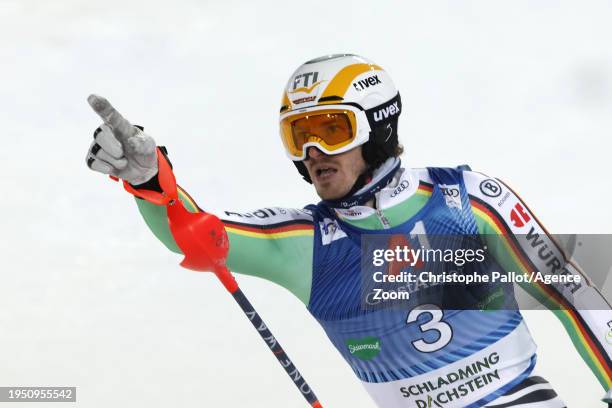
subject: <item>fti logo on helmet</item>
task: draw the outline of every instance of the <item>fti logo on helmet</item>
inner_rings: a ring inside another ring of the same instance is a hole
[[[318,72],[307,72],[298,75],[294,77],[293,82],[293,89],[292,87],[293,92],[303,92],[310,93],[315,86],[318,85],[317,78],[318,80]]]

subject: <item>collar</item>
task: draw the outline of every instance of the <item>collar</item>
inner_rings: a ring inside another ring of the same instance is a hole
[[[324,200],[320,203],[332,208],[342,208],[344,209],[359,205],[363,205],[373,198],[375,193],[376,193],[386,186],[393,178],[401,163],[400,159],[392,156],[373,172],[372,179],[365,185],[357,191],[337,200]]]

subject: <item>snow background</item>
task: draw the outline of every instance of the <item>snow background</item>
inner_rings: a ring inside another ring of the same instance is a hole
[[[159,143],[168,146],[179,180],[205,209],[249,210],[270,205],[299,207],[316,200],[313,189],[301,180],[284,154],[277,132],[277,115],[282,89],[290,73],[305,60],[328,53],[353,52],[374,60],[390,73],[401,92],[404,107],[399,134],[406,148],[404,164],[412,166],[471,164],[472,168],[502,178],[516,188],[553,233],[611,233],[612,227],[609,159],[612,99],[612,3],[558,1],[322,2],[207,2],[192,0],[179,2],[107,0],[103,2],[0,0],[0,137],[1,239],[0,330],[0,386],[78,386],[77,406],[184,407],[302,407],[305,403],[236,306],[213,277],[180,269],[179,258],[162,247],[144,225],[131,198],[119,186],[85,168],[84,157],[99,120],[85,101],[92,91],[106,97],[133,123],[142,124]],[[241,276],[238,281],[326,407],[374,407],[365,391],[303,306],[283,289],[262,280]],[[547,311],[524,313],[539,348],[539,372],[551,382],[570,407],[601,407],[602,389],[573,348],[560,323]]]

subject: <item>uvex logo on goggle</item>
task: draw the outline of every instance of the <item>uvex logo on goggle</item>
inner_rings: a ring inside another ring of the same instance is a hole
[[[308,72],[295,76],[293,84],[293,90],[288,92],[292,94],[300,92],[309,93],[317,86],[323,81],[317,81],[318,77],[318,72]]]
[[[373,118],[375,122],[378,122],[400,113],[400,109],[398,100],[392,104],[378,110],[373,113]]]

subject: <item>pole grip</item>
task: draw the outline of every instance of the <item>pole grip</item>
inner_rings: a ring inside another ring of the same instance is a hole
[[[233,294],[238,290],[238,286],[237,282],[234,277],[226,266],[224,265],[215,268],[214,272],[217,277],[221,282],[226,289],[232,294]]]

